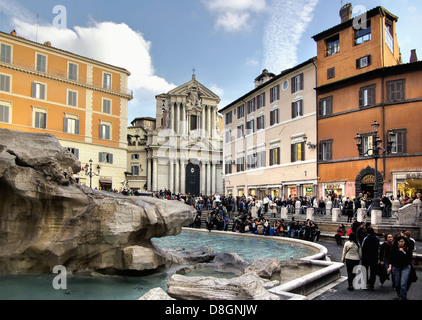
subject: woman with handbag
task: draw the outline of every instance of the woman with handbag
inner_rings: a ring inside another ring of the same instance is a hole
[[[342,262],[346,264],[347,271],[348,277],[348,290],[352,291],[354,289],[353,285],[353,281],[355,277],[355,273],[353,271],[356,266],[360,263],[361,256],[358,243],[356,237],[356,233],[351,233],[349,236],[349,239],[345,244],[343,248],[342,258]]]

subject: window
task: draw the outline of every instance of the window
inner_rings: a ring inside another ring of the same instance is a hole
[[[6,63],[10,64],[11,63],[11,59],[12,53],[11,55],[12,48],[10,45],[4,44],[2,43],[0,47],[0,61]]]
[[[255,98],[251,100],[248,103],[248,114],[249,114],[255,111]]]
[[[232,111],[231,111],[227,113],[225,119],[225,124],[227,125],[232,123]]]
[[[227,159],[225,162],[225,173],[228,174],[232,174],[232,163],[231,159]]]
[[[109,124],[100,124],[99,133],[99,138],[105,140],[111,140],[111,125]]]
[[[11,77],[8,75],[0,74],[0,91],[10,92],[11,90]]]
[[[64,118],[64,133],[79,135],[79,132],[80,124],[78,119],[74,117],[70,116]]]
[[[256,168],[256,162],[257,154],[255,153],[253,154],[249,154],[247,157],[247,170],[254,169]]]
[[[246,125],[246,134],[251,134],[255,132],[255,120],[253,119],[249,121],[248,121]]]
[[[73,148],[67,148],[67,151],[74,155],[76,158],[77,159],[79,159],[79,149]]]
[[[77,107],[78,101],[78,92],[70,90],[68,90],[68,96],[67,103],[70,107],[71,106]]]
[[[259,152],[256,155],[256,168],[258,168],[265,167],[266,165],[266,150]]]
[[[104,71],[103,76],[103,88],[106,89],[111,90],[112,84],[112,75],[108,73],[105,73]]]
[[[339,35],[338,35],[326,40],[326,48],[327,56],[330,56],[340,52],[340,42]]]
[[[194,115],[191,115],[190,118],[190,129],[191,131],[199,129],[198,128],[198,116]]]
[[[359,155],[367,157],[368,156],[372,156],[373,152],[372,150],[373,148],[373,135],[370,133],[366,133],[368,134],[361,134],[362,138],[362,143],[359,147]]]
[[[386,18],[385,31],[385,41],[387,45],[387,46],[394,55],[394,46],[393,27],[393,23],[387,19]]]
[[[140,159],[139,154],[132,154],[131,156],[131,160],[139,160]]]
[[[333,98],[331,95],[330,97],[324,98],[321,99],[319,103],[319,109],[318,111],[319,117],[327,116],[332,114],[333,110]]]
[[[244,125],[242,124],[243,125],[239,125],[237,128],[237,137],[238,139],[242,137],[244,133]]]
[[[402,79],[400,80],[388,81],[387,84],[387,101],[390,102],[403,101],[405,98],[405,81],[406,80]]]
[[[32,98],[34,98],[44,100],[46,99],[46,85],[41,83],[35,82],[33,82],[32,85],[32,90],[31,94]]]
[[[238,107],[237,110],[237,118],[239,119],[243,117],[244,117],[244,105],[242,105]]]
[[[368,21],[366,21],[367,28],[365,29],[359,29],[355,31],[355,44],[358,45],[371,40],[372,36],[371,35],[371,24],[370,20]]]
[[[69,61],[68,68],[68,78],[71,80],[77,81],[78,79],[78,65],[74,63],[70,63]]]
[[[270,154],[270,161],[269,165],[271,166],[275,165],[279,165],[280,163],[280,147],[278,147],[270,149],[269,156]]]
[[[103,98],[102,101],[102,112],[107,114],[111,114],[111,100]]]
[[[265,105],[265,92],[261,94],[257,97],[258,102],[257,100],[257,109],[263,108]]]
[[[139,176],[140,170],[140,169],[139,165],[132,165],[131,171],[131,175],[134,176]]]
[[[291,79],[291,84],[292,82],[291,89],[292,91],[290,92],[294,93],[300,91],[304,89],[304,83],[303,74],[299,74],[301,75],[296,76]]]
[[[9,123],[10,121],[9,122],[10,107],[7,105],[0,105],[0,122],[5,123]]]
[[[99,161],[100,163],[104,163],[113,164],[113,154],[104,152],[100,152],[99,155]]]
[[[305,159],[305,143],[303,142],[299,143],[296,143],[291,145],[291,162],[304,161]]]
[[[371,55],[370,55],[363,57],[356,60],[356,67],[357,69],[361,69],[369,66],[370,64],[371,66]]]
[[[265,128],[265,123],[264,119],[265,121],[264,115],[260,116],[257,119],[257,130],[260,130]]]
[[[293,102],[292,105],[292,116],[293,120],[295,118],[303,115],[303,100],[298,100],[300,101]]]
[[[229,128],[227,130],[226,128],[225,135],[225,142],[227,143],[231,142],[232,138],[232,130],[233,129]]]
[[[270,89],[270,103],[274,103],[272,102],[277,101],[279,100],[279,88],[280,86],[278,85]]]
[[[371,85],[371,86],[364,87],[360,89],[359,94],[359,107],[363,107],[376,105],[375,104],[375,85]]]
[[[327,79],[330,79],[335,78],[335,67],[327,69]]]
[[[397,129],[395,130],[389,130],[387,134],[387,136],[391,136],[390,137],[392,144],[389,146],[388,151],[393,154],[399,154],[406,153],[407,151],[407,130],[405,129]]]
[[[325,141],[321,141],[320,144],[318,152],[318,159],[319,161],[323,161],[332,160],[332,146],[333,140],[329,140]]]
[[[46,56],[42,54],[37,53],[36,56],[36,71],[46,73],[47,71],[47,56]]]
[[[270,126],[275,125],[273,124],[278,124],[279,122],[279,109],[275,109],[270,112]]]
[[[237,168],[237,172],[241,172],[245,170],[245,159],[243,155],[242,157],[238,157],[236,163]]]
[[[44,111],[37,111],[37,109],[34,113],[34,128],[45,129],[47,128],[47,113]]]

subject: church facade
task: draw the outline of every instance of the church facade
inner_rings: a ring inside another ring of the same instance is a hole
[[[213,195],[217,193],[223,193],[223,139],[222,135],[223,127],[223,118],[218,112],[219,97],[203,85],[197,81],[194,74],[192,80],[176,88],[165,94],[156,95],[156,129],[148,134],[146,149],[147,155],[147,187],[149,191],[155,192],[166,189],[174,193],[191,194],[196,196],[203,195]]]

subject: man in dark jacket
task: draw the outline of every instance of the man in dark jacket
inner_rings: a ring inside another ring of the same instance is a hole
[[[362,265],[366,268],[368,280],[367,287],[369,290],[373,290],[375,285],[376,277],[376,271],[378,262],[379,254],[379,248],[380,242],[378,238],[375,234],[374,230],[371,226],[366,229],[368,236],[363,240],[362,245]]]

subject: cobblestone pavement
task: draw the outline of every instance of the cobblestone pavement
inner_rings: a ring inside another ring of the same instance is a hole
[[[357,290],[351,291],[347,290],[347,281],[344,281],[314,298],[312,300],[398,300],[396,293],[392,288],[392,284],[391,280],[387,280],[383,285],[380,284],[378,276],[374,290]],[[322,239],[319,243],[327,248],[329,257],[333,261],[340,262],[343,246],[338,246],[333,240]],[[418,268],[416,270],[418,281],[412,284],[408,294],[408,300],[422,300],[422,269]],[[422,242],[416,242],[416,253],[422,253]],[[341,271],[342,277],[347,277],[346,267],[342,267]]]

